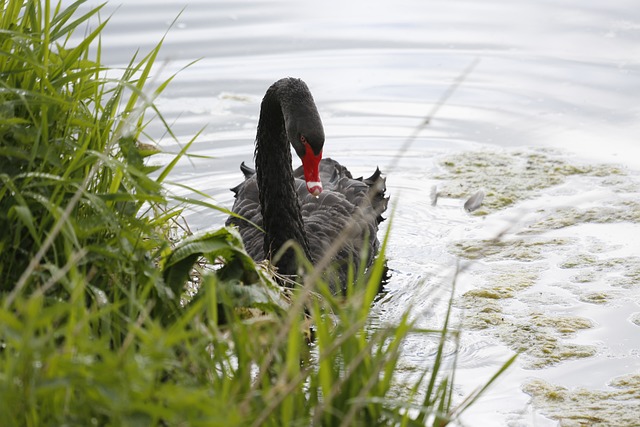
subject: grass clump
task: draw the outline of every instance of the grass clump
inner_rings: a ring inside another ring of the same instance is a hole
[[[204,425],[208,426],[285,425],[444,425],[461,413],[477,396],[453,406],[453,380],[443,369],[443,347],[452,335],[446,325],[442,331],[416,331],[407,313],[394,327],[368,328],[368,316],[384,266],[381,259],[346,302],[331,295],[319,280],[286,292],[273,281],[271,271],[248,256],[236,231],[227,228],[176,241],[169,236],[180,210],[166,208],[172,201],[164,190],[162,182],[191,142],[162,170],[147,166],[144,159],[156,151],[140,143],[149,111],[162,120],[151,101],[168,84],[167,80],[151,91],[147,86],[161,43],[143,58],[135,58],[115,77],[100,64],[100,35],[106,20],[71,47],[74,31],[87,25],[101,7],[79,14],[80,0],[65,8],[49,1],[3,0],[0,23],[0,225],[4,231],[0,236],[0,411],[3,425]],[[395,402],[391,392],[404,339],[411,333],[437,333],[441,344],[432,369],[411,390],[413,401]],[[200,280],[192,296],[185,292],[195,269]]]
[[[91,288],[85,291],[118,299],[132,292],[138,292],[154,281],[157,269],[152,261],[155,252],[164,248],[164,228],[167,218],[143,214],[142,207],[157,206],[165,202],[160,181],[149,176],[152,168],[145,166],[143,160],[148,154],[137,143],[143,128],[144,113],[148,106],[143,89],[159,47],[140,61],[129,64],[116,79],[106,79],[104,67],[99,63],[99,35],[105,23],[88,33],[78,45],[69,48],[67,42],[75,30],[98,12],[99,7],[76,19],[74,14],[82,2],[77,2],[62,11],[60,4],[52,8],[49,1],[8,1],[3,3],[0,68],[0,226],[9,233],[0,235],[0,291],[10,292],[9,302],[20,292],[38,288],[49,297],[69,297],[75,288],[71,277],[90,277]],[[91,57],[90,44],[98,42],[97,57]]]

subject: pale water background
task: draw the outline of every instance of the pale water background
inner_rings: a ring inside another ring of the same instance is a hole
[[[486,381],[515,350],[524,352],[516,363],[462,420],[469,426],[555,426],[551,418],[608,420],[600,425],[640,425],[640,330],[640,177],[640,8],[637,0],[597,1],[457,1],[162,1],[111,1],[100,16],[113,15],[102,39],[104,61],[113,66],[126,63],[137,48],[146,53],[168,30],[156,74],[159,81],[179,70],[177,77],[156,103],[183,144],[204,128],[189,152],[214,158],[181,162],[171,179],[209,194],[219,205],[232,206],[231,187],[241,181],[240,161],[251,163],[260,99],[271,82],[287,75],[304,79],[313,92],[328,135],[324,155],[341,161],[357,176],[370,174],[378,165],[387,176],[388,191],[396,208],[388,257],[394,274],[386,296],[376,305],[377,322],[392,322],[411,304],[421,326],[439,326],[457,258],[465,268],[457,283],[457,315],[466,326],[461,342],[457,380],[458,400]],[[402,367],[410,380],[434,353],[433,341],[417,335],[408,342]],[[478,64],[404,153],[398,151],[462,71],[477,58]],[[205,209],[185,213],[193,231],[221,227],[225,217]],[[480,188],[487,192],[486,207],[471,215],[463,210],[464,199]],[[179,147],[153,125],[148,129],[166,151],[177,152]],[[441,191],[437,206],[432,206],[429,193],[434,185]],[[502,243],[487,241],[505,230]]]

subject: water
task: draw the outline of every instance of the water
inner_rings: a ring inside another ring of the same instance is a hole
[[[212,158],[195,158],[179,165],[171,179],[209,194],[219,204],[231,207],[233,194],[227,190],[241,180],[240,161],[251,162],[260,99],[271,82],[285,76],[303,77],[313,92],[328,135],[324,154],[345,163],[355,175],[370,174],[377,165],[383,170],[396,209],[389,255],[394,274],[387,297],[376,307],[379,322],[392,322],[410,304],[421,325],[433,326],[441,320],[457,259],[464,270],[458,276],[456,310],[465,327],[456,378],[460,398],[485,382],[514,351],[522,352],[517,362],[462,419],[467,425],[554,426],[561,417],[565,423],[602,419],[601,425],[626,425],[640,409],[637,392],[623,402],[620,390],[637,383],[640,370],[640,251],[639,234],[640,106],[640,9],[633,0],[601,3],[593,1],[349,1],[307,2],[277,1],[228,2],[218,1],[129,1],[119,6],[113,1],[101,16],[113,15],[103,38],[104,58],[111,66],[127,62],[135,49],[149,50],[168,30],[157,71],[158,81],[179,70],[177,78],[156,102],[183,144],[204,127],[191,152]],[[398,151],[464,69],[478,59],[477,66],[404,152]],[[417,337],[406,344],[404,363],[409,377],[413,368],[425,365],[433,352],[433,344]],[[186,213],[194,230],[220,227],[225,217],[204,209]],[[487,195],[483,207],[471,214],[462,210],[465,199],[481,188]],[[165,136],[160,143],[168,151],[178,151],[178,146]],[[431,205],[430,193],[435,185],[440,194],[436,207]],[[149,131],[159,137],[161,129],[152,126]],[[503,232],[500,243],[490,240]]]

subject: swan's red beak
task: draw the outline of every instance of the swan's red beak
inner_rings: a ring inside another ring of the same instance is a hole
[[[319,175],[319,164],[322,158],[322,151],[316,155],[309,144],[306,142],[304,143],[306,150],[305,154],[302,160],[304,173],[307,189],[313,196],[318,196],[322,191],[322,184]]]

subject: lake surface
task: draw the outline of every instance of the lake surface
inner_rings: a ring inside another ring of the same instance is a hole
[[[288,75],[305,79],[314,95],[328,135],[324,153],[348,166],[356,176],[371,174],[377,165],[384,171],[395,211],[388,257],[393,276],[386,296],[376,305],[376,322],[394,322],[406,307],[412,306],[419,326],[438,327],[459,264],[455,293],[456,317],[463,327],[456,379],[460,399],[485,382],[515,351],[521,353],[516,363],[461,420],[469,426],[545,426],[566,425],[637,425],[640,412],[640,114],[640,9],[635,1],[418,1],[165,1],[131,1],[106,5],[101,18],[113,15],[102,39],[104,61],[113,66],[128,62],[134,50],[148,51],[168,30],[156,72],[158,81],[178,71],[174,81],[156,103],[183,144],[204,128],[189,152],[210,157],[181,162],[171,180],[209,194],[216,203],[230,208],[234,199],[228,189],[241,181],[240,161],[251,163],[260,100],[270,83]],[[420,335],[408,341],[402,365],[410,379],[434,354],[434,343]],[[225,217],[205,209],[185,213],[193,231],[221,227]],[[466,199],[480,189],[486,194],[483,206],[472,214],[462,209]],[[166,151],[178,152],[179,146],[152,124],[148,130]],[[438,110],[439,101],[472,64],[467,76]],[[431,193],[434,186],[439,196],[433,207]],[[436,110],[428,125],[419,125]]]

